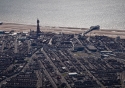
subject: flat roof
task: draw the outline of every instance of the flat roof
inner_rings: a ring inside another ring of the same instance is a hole
[[[101,53],[111,53],[113,51],[101,51]]]
[[[67,73],[70,75],[77,75],[77,73],[75,72],[71,72],[73,73]]]
[[[87,45],[87,49],[88,48],[92,50],[96,50],[96,47],[92,45]]]

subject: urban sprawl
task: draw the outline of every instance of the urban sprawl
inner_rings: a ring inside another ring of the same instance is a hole
[[[115,38],[110,37],[102,35],[88,36],[85,35],[90,32],[95,30],[99,30],[100,26],[94,26],[90,27],[90,29],[84,33],[80,34],[72,34],[58,33],[60,34],[49,32],[44,32],[40,31],[39,20],[37,20],[37,30],[35,31],[30,30],[30,31],[26,33],[20,32],[21,33],[16,33],[13,31],[8,32],[2,31],[0,31],[0,88],[125,88],[125,39],[121,39],[119,35]]]

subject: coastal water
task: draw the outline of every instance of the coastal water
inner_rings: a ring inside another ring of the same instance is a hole
[[[99,25],[102,27],[100,28],[119,29],[124,29],[125,31],[125,0],[0,0],[0,21],[5,22],[21,23],[26,24],[36,24],[36,19],[39,18],[40,20],[40,25],[43,26],[62,26],[69,27],[67,26],[74,27],[82,27],[87,28],[93,25]]]

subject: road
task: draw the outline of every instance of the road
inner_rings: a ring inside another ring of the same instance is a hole
[[[67,87],[70,88],[72,88],[70,86],[62,75],[58,70],[58,68],[57,68],[51,60],[47,55],[45,51],[42,49],[43,54],[47,57],[48,61],[51,63],[55,70],[56,73],[58,71],[58,75],[62,76],[61,77],[61,81],[62,83],[66,83]]]
[[[54,88],[58,88],[57,87],[55,83],[50,75],[40,60],[37,61],[40,63],[42,69],[43,68],[44,75],[45,73],[47,76]]]
[[[34,53],[31,57],[27,57],[28,61],[21,71],[7,78],[0,82],[0,88],[4,82],[5,84],[6,82],[6,81],[11,79],[12,78],[17,76],[20,72],[24,72],[32,61],[32,60],[36,53]],[[38,50],[37,49],[37,51],[38,51]]]
[[[81,65],[82,68],[86,70],[86,71],[89,75],[89,76],[93,77],[93,79],[102,87],[100,88],[105,88],[105,86],[94,76],[93,75],[81,62],[76,58],[74,59],[78,61],[77,62]],[[70,52],[69,51],[69,53],[70,53]],[[86,62],[87,62],[87,61],[86,60]]]
[[[42,74],[39,69],[38,71],[37,69],[36,74],[38,79],[37,84],[37,88],[41,88],[42,86]]]

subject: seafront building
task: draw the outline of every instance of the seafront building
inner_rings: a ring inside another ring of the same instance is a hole
[[[93,29],[95,30],[100,28],[100,26],[94,26],[92,27],[84,33],[78,34],[70,34],[60,33],[60,34],[49,32],[42,32],[40,31],[39,20],[37,20],[37,24],[36,31],[32,31],[32,29],[27,33],[15,33],[11,31],[9,33],[1,31],[0,34],[0,87],[3,88],[125,88],[125,39],[121,39],[120,37],[113,38],[106,36],[90,36],[86,35],[87,33],[92,31]]]

